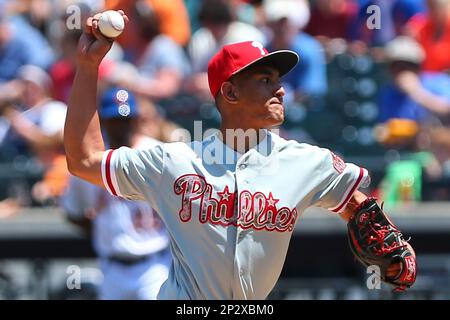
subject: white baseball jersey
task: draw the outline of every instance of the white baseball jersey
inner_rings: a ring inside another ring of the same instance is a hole
[[[285,140],[273,133],[267,132],[265,139],[244,154],[237,153],[222,142],[219,133],[213,134],[201,142],[165,144],[148,150],[135,150],[125,147],[105,152],[102,164],[102,173],[105,186],[112,194],[129,199],[148,201],[160,214],[169,232],[173,261],[168,280],[162,286],[158,298],[163,299],[265,299],[277,282],[284,263],[290,239],[296,223],[303,211],[310,206],[319,206],[340,213],[353,193],[362,184],[368,184],[368,174],[366,170],[352,164],[346,163],[327,149]]]

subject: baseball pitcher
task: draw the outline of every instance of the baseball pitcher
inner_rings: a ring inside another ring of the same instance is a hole
[[[369,182],[368,170],[345,162],[328,150],[294,141],[287,141],[267,130],[281,124],[284,119],[283,97],[285,93],[279,79],[299,62],[299,56],[292,51],[282,50],[270,53],[259,43],[250,41],[226,45],[208,63],[208,76],[210,89],[222,118],[220,130],[202,140],[189,143],[170,143],[144,150],[124,148],[105,150],[101,136],[96,108],[97,76],[99,64],[112,45],[112,40],[104,37],[98,31],[98,15],[88,19],[85,31],[80,39],[77,57],[77,71],[71,95],[65,129],[65,144],[69,169],[74,175],[107,189],[112,195],[132,200],[144,200],[157,210],[168,229],[173,260],[167,281],[162,285],[158,299],[265,299],[271,291],[278,279],[283,266],[292,232],[303,211],[310,206],[322,207],[334,212],[348,222],[349,241],[355,254],[364,265],[375,264],[380,265],[383,280],[402,290],[414,284],[416,273],[416,261],[413,249],[398,230],[388,219],[374,199],[368,198],[357,189]]]

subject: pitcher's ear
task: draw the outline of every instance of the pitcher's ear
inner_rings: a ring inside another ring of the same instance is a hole
[[[238,95],[236,91],[236,86],[232,83],[228,81],[227,81],[223,83],[220,89],[222,95],[224,100],[225,100],[229,103],[233,104],[237,103],[238,99]]]

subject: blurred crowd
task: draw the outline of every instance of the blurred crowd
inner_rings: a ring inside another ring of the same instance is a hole
[[[219,125],[219,117],[209,92],[206,72],[208,61],[221,46],[238,41],[253,40],[261,43],[270,50],[292,49],[300,55],[299,65],[284,78],[286,114],[286,122],[280,129],[283,137],[317,144],[334,150],[346,158],[353,156],[374,172],[375,179],[370,192],[393,204],[403,201],[436,200],[450,200],[446,182],[450,175],[450,75],[450,0],[153,0],[0,0],[0,218],[14,214],[22,206],[55,205],[67,187],[69,175],[66,168],[62,138],[68,98],[74,76],[76,47],[85,19],[94,13],[110,9],[123,9],[131,20],[102,63],[99,74],[99,106],[112,87],[136,95],[136,129],[139,133],[164,142],[172,141],[174,129],[183,128],[193,131],[193,120],[203,120],[203,130]],[[440,190],[432,193],[424,190],[426,185]],[[117,136],[116,141],[128,138]]]

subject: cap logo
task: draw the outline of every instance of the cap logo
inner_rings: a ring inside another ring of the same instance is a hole
[[[120,90],[116,93],[116,99],[120,102],[126,102],[128,100],[129,96],[128,92],[125,90],[122,89]]]
[[[129,105],[125,103],[124,103],[119,106],[118,111],[120,115],[126,117],[130,114],[131,110]]]
[[[262,56],[263,56],[267,53],[265,53],[263,45],[260,42],[254,41],[250,44],[254,47],[259,49]]]

